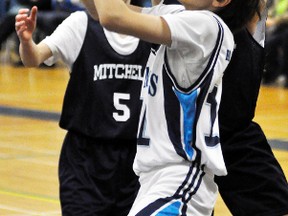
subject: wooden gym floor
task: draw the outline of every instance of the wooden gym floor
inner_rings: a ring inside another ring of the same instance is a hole
[[[5,65],[0,66],[0,216],[52,216],[61,215],[59,200],[57,171],[59,154],[65,132],[58,127],[58,121],[61,109],[63,97],[69,76],[68,71],[64,68],[60,67],[49,69],[29,69],[21,67],[13,67]],[[256,116],[256,121],[260,123],[271,142],[276,156],[281,164],[288,177],[288,90],[270,87],[262,87],[260,94]],[[215,213],[220,216],[227,216],[231,215],[219,196],[216,206]]]

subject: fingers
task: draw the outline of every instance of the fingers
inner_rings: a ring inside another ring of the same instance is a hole
[[[20,9],[18,12],[18,13],[15,18],[15,28],[17,32],[21,26],[22,26],[25,24],[25,20],[28,18],[29,9]]]
[[[25,16],[26,16],[27,19],[27,15],[22,15],[17,15],[15,25],[15,29],[18,35],[20,35],[23,31],[27,29],[26,23],[25,20]]]
[[[18,13],[15,18],[15,27],[16,31],[20,33],[27,29],[28,28],[32,29],[36,22],[38,8],[35,6],[33,7],[32,8],[30,12],[30,10],[25,8],[18,11]]]
[[[27,26],[25,24],[25,16],[26,16],[27,19],[27,15],[22,15],[17,15],[15,25],[15,29],[17,32],[18,33],[22,32],[23,30],[27,29]]]
[[[33,6],[31,10],[30,19],[35,22],[36,21],[38,8],[35,6]]]
[[[25,8],[21,9],[19,9],[18,14],[28,14],[29,13],[29,9]]]

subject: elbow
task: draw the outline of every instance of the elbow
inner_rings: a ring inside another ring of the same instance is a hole
[[[29,68],[41,66],[39,65],[42,63],[40,58],[39,55],[40,55],[35,48],[34,50],[32,45],[32,48],[28,46],[29,47],[25,46],[23,48],[23,44],[21,43],[20,42],[19,52],[21,61],[25,67],[29,67]]]
[[[29,63],[22,61],[23,65],[28,68],[36,68],[40,66],[40,64],[37,64]]]
[[[38,61],[32,61],[26,60],[21,58],[21,61],[25,67],[30,68],[34,68],[39,67],[41,63]]]

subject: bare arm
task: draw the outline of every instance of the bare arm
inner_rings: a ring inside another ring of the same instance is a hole
[[[28,15],[29,11],[28,9],[20,9],[15,19],[15,25],[16,31],[20,41],[19,51],[21,59],[24,65],[28,67],[37,67],[47,59],[52,56],[52,52],[51,51],[47,45],[43,43],[38,43],[40,44],[36,45],[32,37],[36,27],[37,11],[37,7],[32,7],[30,15]]]
[[[98,15],[94,2],[91,0],[82,0],[81,2],[83,3],[89,13],[94,19],[98,20]]]
[[[165,20],[159,16],[148,15],[140,13],[141,8],[137,7],[133,7],[129,8],[123,1],[119,0],[94,0],[95,6],[97,10],[99,18],[101,25],[110,30],[120,33],[134,36],[146,41],[159,44],[171,45],[171,35],[170,30]],[[88,0],[82,0],[86,8]]]

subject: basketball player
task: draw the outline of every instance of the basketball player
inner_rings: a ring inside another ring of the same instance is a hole
[[[255,110],[263,73],[265,53],[263,46],[264,36],[259,37],[259,28],[265,34],[265,25],[266,17],[262,17],[258,25],[254,24],[258,17],[257,15],[246,28],[234,34],[236,46],[231,62],[225,72],[223,79],[223,90],[219,113],[220,135],[223,154],[228,173],[227,176],[216,177],[216,183],[218,184],[220,193],[223,199],[233,216],[275,216],[288,215],[288,183],[280,165],[274,155],[263,131],[259,125],[253,121]]]
[[[141,186],[138,195],[130,212],[129,216],[168,215],[210,215],[214,206],[217,193],[217,187],[214,181],[214,175],[226,175],[226,170],[222,156],[219,140],[217,111],[220,103],[222,75],[229,62],[234,45],[232,34],[226,25],[216,13],[230,21],[231,29],[237,29],[245,25],[247,21],[254,15],[258,1],[228,0],[198,0],[180,1],[184,6],[169,6],[161,5],[151,8],[129,10],[120,0],[93,0],[102,25],[114,31],[133,35],[153,43],[160,44],[159,48],[152,52],[148,61],[147,72],[144,82],[142,91],[144,103],[139,124],[137,153],[134,163],[134,170],[139,176]],[[86,5],[89,9],[89,0],[85,0]],[[235,7],[238,3],[242,7]]]
[[[260,216],[264,215],[277,216],[288,214],[288,185],[282,169],[274,156],[263,132],[261,128],[257,123],[253,122],[256,104],[262,77],[264,64],[264,37],[265,31],[266,11],[262,11],[266,2],[262,0],[259,4],[262,8],[248,23],[241,31],[234,32],[236,47],[230,63],[224,74],[223,81],[223,89],[221,102],[219,112],[220,138],[224,159],[228,172],[227,176],[216,177],[216,182],[219,187],[219,191],[228,208],[234,216],[247,216],[251,215]],[[177,0],[165,0],[164,4],[178,4]],[[158,4],[161,0],[154,0],[153,4]],[[262,17],[258,17],[261,12]]]
[[[136,151],[136,143],[137,127],[141,108],[140,93],[145,67],[150,50],[150,44],[133,37],[115,33],[101,27],[99,22],[83,11],[74,13],[61,24],[52,35],[36,45],[32,38],[36,26],[37,8],[33,7],[31,12],[27,9],[21,9],[16,17],[16,28],[20,41],[20,55],[25,66],[36,67],[41,63],[53,64],[59,59],[63,60],[71,70],[70,77],[66,91],[60,122],[60,127],[68,131],[62,147],[59,166],[60,198],[63,216],[126,216],[130,209],[136,196],[139,186],[138,178],[133,171],[132,166]]]

